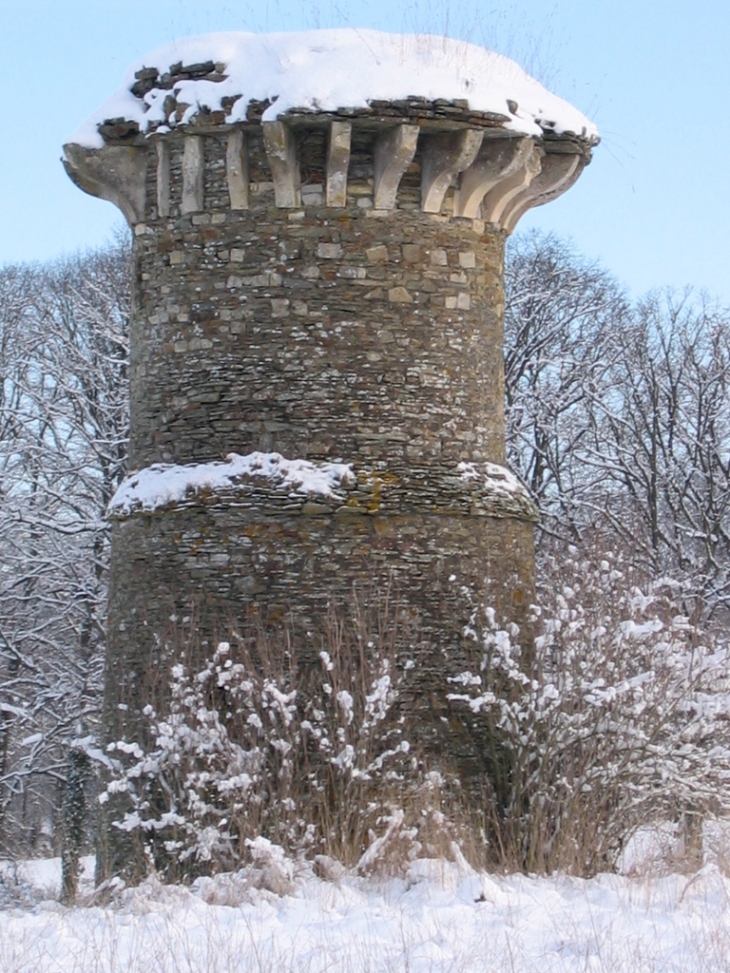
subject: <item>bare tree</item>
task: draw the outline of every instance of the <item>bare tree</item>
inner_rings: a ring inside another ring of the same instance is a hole
[[[69,834],[78,834],[71,796],[76,788],[76,804],[83,799],[84,748],[94,736],[98,709],[98,684],[104,637],[104,614],[108,537],[103,511],[123,474],[127,429],[127,376],[129,300],[129,247],[123,244],[46,267],[7,268],[0,273],[0,351],[3,380],[0,401],[0,739],[3,755],[0,770],[0,812],[5,842],[44,827],[44,820],[65,808]]]
[[[555,238],[533,235],[515,240],[506,267],[506,399],[509,459],[538,499],[543,519],[540,548],[568,540],[595,549],[601,545],[630,552],[633,565],[647,580],[665,576],[682,586],[693,617],[706,617],[730,607],[730,347],[728,313],[690,295],[652,294],[632,307],[619,287],[600,267],[581,260],[569,246]]]
[[[630,310],[622,290],[604,270],[579,258],[569,245],[553,236],[530,235],[516,238],[510,247],[505,274],[505,371],[508,459],[538,500],[543,518],[544,532],[576,538],[584,519],[581,501],[594,491],[594,471],[584,463],[586,438],[592,425],[590,415],[593,403],[604,385],[615,350],[613,336]]]
[[[0,268],[0,844],[27,848],[44,828],[64,847],[64,896],[74,897],[79,851],[85,836],[85,803],[98,724],[108,545],[105,509],[124,472],[127,430],[127,374],[130,278],[130,251],[126,241],[106,250],[43,267]],[[652,295],[634,306],[606,271],[581,259],[569,245],[555,238],[532,235],[513,240],[506,267],[505,362],[509,462],[534,492],[544,516],[538,544],[544,561],[565,559],[568,543],[600,557],[602,548],[618,551],[633,583],[665,577],[680,590],[685,610],[694,622],[726,616],[730,605],[730,331],[727,313],[691,296]]]
[[[605,488],[596,503],[618,537],[631,545],[635,558],[640,559],[654,578],[664,575],[684,583],[688,598],[696,600],[692,612],[702,616],[730,606],[730,336],[727,315],[704,300],[670,294],[652,294],[637,306],[630,327],[621,331],[620,352],[611,364],[609,386],[594,398],[592,444],[587,460],[600,476]]]

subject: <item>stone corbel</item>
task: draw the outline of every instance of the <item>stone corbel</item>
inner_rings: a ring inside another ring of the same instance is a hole
[[[62,161],[67,173],[74,183],[86,193],[111,202],[119,208],[131,226],[143,221],[145,214],[145,182],[147,167],[147,147],[106,145],[101,149],[89,149],[74,143],[64,145],[64,156]]]
[[[301,181],[299,163],[297,156],[296,138],[290,127],[280,121],[262,122],[264,145],[272,175],[276,206],[282,208],[294,208],[301,206]]]
[[[182,170],[182,189],[181,212],[186,213],[201,212],[204,208],[204,145],[202,136],[186,136],[184,138]]]
[[[157,163],[156,172],[156,191],[158,216],[163,219],[170,215],[170,159],[169,144],[163,140],[158,140],[156,144]]]
[[[469,168],[462,172],[459,188],[455,194],[454,207],[454,216],[477,219],[482,201],[488,192],[500,182],[518,172],[525,164],[526,159],[532,151],[533,142],[529,137],[492,139],[485,138],[475,160]]]
[[[576,182],[587,162],[586,158],[580,155],[548,154],[543,158],[540,172],[527,187],[514,197],[503,211],[501,217],[501,226],[511,234],[520,218],[529,209],[549,202],[566,191]]]
[[[330,126],[328,145],[326,177],[326,206],[344,207],[346,203],[347,182],[351,147],[351,132],[352,126],[350,122],[333,121]]]
[[[446,193],[456,175],[471,166],[476,158],[482,143],[484,132],[480,130],[467,130],[457,133],[429,135],[423,139],[421,194],[421,210],[430,213],[439,213]]]
[[[226,169],[227,181],[231,210],[245,210],[249,208],[249,165],[247,140],[243,132],[239,129],[232,132],[228,135],[226,154]]]
[[[381,135],[376,141],[374,153],[374,208],[382,210],[394,209],[397,192],[401,179],[414,157],[417,145],[419,130],[417,125],[402,124]]]
[[[505,210],[512,200],[528,188],[541,169],[541,161],[545,152],[533,141],[527,140],[524,150],[522,164],[519,169],[499,181],[483,198],[480,209],[480,216],[485,222],[498,224]]]

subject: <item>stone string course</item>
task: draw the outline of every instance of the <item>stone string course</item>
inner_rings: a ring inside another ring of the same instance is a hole
[[[370,515],[403,512],[424,512],[434,514],[478,517],[517,518],[536,523],[538,517],[536,507],[527,490],[504,468],[489,463],[482,473],[472,464],[460,464],[468,469],[439,474],[428,468],[409,468],[400,480],[394,473],[360,469],[356,477],[347,466],[338,483],[325,489],[309,489],[306,484],[294,489],[286,482],[271,482],[271,477],[257,472],[226,476],[217,482],[189,485],[177,494],[148,501],[142,488],[141,495],[134,492],[139,476],[133,474],[127,479],[109,506],[109,519],[121,521],[136,515],[158,515],[167,510],[206,506],[235,506],[241,510],[251,509],[302,514]],[[330,479],[333,464],[311,464],[315,471],[319,465]],[[162,481],[166,472],[164,466],[157,470],[154,466],[148,469]],[[177,473],[186,471],[184,466],[171,468]]]

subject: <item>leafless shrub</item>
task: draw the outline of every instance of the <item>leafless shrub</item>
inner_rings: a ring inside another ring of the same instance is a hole
[[[492,807],[490,839],[497,864],[534,871],[566,870],[583,876],[614,867],[622,848],[640,826],[681,819],[693,827],[707,814],[727,817],[730,807],[725,791],[730,772],[730,647],[722,636],[703,635],[679,609],[676,587],[659,581],[642,590],[632,584],[622,557],[609,554],[593,564],[574,548],[563,556],[545,587],[542,607],[535,610],[540,631],[531,655],[520,650],[513,625],[501,627],[491,611],[474,617],[471,634],[484,650],[479,668],[451,679],[450,699],[468,708],[476,719],[487,720],[493,745],[509,772]]]
[[[417,662],[396,642],[369,635],[357,610],[348,624],[332,613],[315,666],[302,664],[290,639],[268,637],[260,632],[246,638],[234,632],[229,641],[219,642],[208,662],[192,667],[180,661],[181,655],[201,658],[201,650],[183,646],[171,668],[169,690],[156,706],[147,705],[139,740],[117,741],[108,750],[120,769],[102,797],[119,807],[120,795],[127,801],[127,811],[115,825],[141,836],[155,865],[166,876],[226,870],[251,857],[251,842],[263,837],[295,856],[326,855],[369,872],[393,866],[395,845],[409,848],[402,861],[424,844],[434,853],[450,845],[454,834],[441,810],[444,781],[439,772],[429,770],[411,736],[414,730],[403,710],[403,689],[416,673]]]

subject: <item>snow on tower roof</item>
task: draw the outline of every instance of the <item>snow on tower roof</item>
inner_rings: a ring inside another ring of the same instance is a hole
[[[105,143],[98,127],[111,120],[131,122],[146,134],[189,123],[200,112],[224,112],[226,123],[245,121],[250,102],[269,103],[262,117],[267,122],[294,110],[318,112],[366,108],[373,103],[413,98],[451,102],[473,111],[493,114],[503,129],[532,136],[572,133],[593,143],[598,140],[597,129],[580,111],[550,92],[508,58],[467,42],[430,35],[407,35],[349,28],[342,29],[257,35],[243,32],[217,33],[177,40],[150,53],[128,69],[123,88],[111,96],[68,141],[90,148],[100,148]]]

